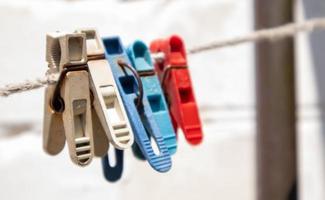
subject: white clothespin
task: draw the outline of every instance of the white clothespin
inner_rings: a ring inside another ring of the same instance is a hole
[[[69,152],[72,161],[78,165],[84,166],[90,163],[94,154],[94,146],[92,125],[91,112],[91,105],[89,85],[89,77],[87,64],[86,45],[85,34],[79,33],[68,34],[56,32],[52,34],[47,34],[47,60],[49,64],[49,71],[61,73],[58,83],[47,87],[45,96],[44,133],[44,140],[43,145],[46,152],[53,155],[57,154],[63,149],[65,138],[68,144]]]
[[[121,150],[131,147],[134,141],[134,136],[121,98],[108,62],[105,58],[105,54],[102,42],[96,31],[92,29],[81,29],[76,32],[83,33],[86,35],[87,51],[89,72],[91,80],[91,89],[93,96],[93,104],[94,112],[97,115],[99,122],[94,121],[93,123],[97,124],[98,130],[104,130],[114,147]],[[105,155],[107,153],[106,149]]]

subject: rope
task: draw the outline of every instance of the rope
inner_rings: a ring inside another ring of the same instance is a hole
[[[36,89],[43,87],[49,84],[53,84],[57,82],[58,77],[57,74],[49,74],[42,78],[40,78],[33,80],[28,80],[20,83],[12,84],[5,85],[5,86],[0,88],[0,96],[4,97],[17,93],[19,93]]]
[[[267,41],[275,41],[281,39],[287,38],[288,37],[292,37],[301,32],[312,32],[316,30],[325,30],[325,18],[317,18],[300,23],[292,23],[277,27],[273,28],[260,30],[249,34],[244,36],[241,36],[230,39],[218,41],[213,41],[207,44],[201,45],[188,50],[188,54],[195,54],[200,53],[206,51],[228,47],[250,42]]]
[[[268,29],[264,29],[250,33],[250,34],[229,39],[218,41],[213,41],[203,45],[198,46],[188,50],[187,52],[189,55],[201,53],[207,51],[229,47],[246,43],[253,42],[255,43],[261,41],[271,41],[271,42],[289,37],[292,37],[299,33],[304,32],[308,33],[317,30],[325,30],[325,18],[317,18],[300,23],[292,23],[277,27]],[[48,84],[56,83],[57,79],[57,75],[50,74],[43,78],[38,79],[24,82],[20,83],[11,84],[0,87],[0,96],[5,97],[15,93],[18,93],[40,88]],[[158,60],[160,59],[164,59],[164,54],[153,54],[154,59]]]

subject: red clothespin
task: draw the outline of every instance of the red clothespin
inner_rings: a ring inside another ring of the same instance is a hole
[[[166,96],[169,105],[169,109],[176,133],[179,126],[185,135],[186,140],[191,144],[195,145],[200,143],[203,138],[202,127],[199,115],[198,107],[195,98],[187,62],[185,47],[183,41],[179,36],[174,35],[166,39],[162,39],[154,40],[150,46],[151,53],[160,53],[164,54],[164,59],[157,60],[155,63],[155,69],[158,75]]]

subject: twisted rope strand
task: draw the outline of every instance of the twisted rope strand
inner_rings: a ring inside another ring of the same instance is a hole
[[[5,97],[17,93],[19,93],[36,89],[43,87],[49,84],[53,84],[57,82],[58,77],[57,74],[49,74],[42,78],[38,78],[34,80],[28,80],[20,83],[10,84],[4,86],[0,88],[0,96]]]
[[[325,30],[325,18],[317,18],[300,23],[292,23],[277,27],[268,29],[264,29],[257,31],[251,33],[247,35],[219,41],[213,41],[203,45],[198,46],[188,50],[188,54],[195,54],[211,50],[234,46],[237,45],[250,42],[267,41],[271,41],[271,42],[275,41],[289,37],[292,37],[299,33],[304,32],[312,32],[316,30]]]

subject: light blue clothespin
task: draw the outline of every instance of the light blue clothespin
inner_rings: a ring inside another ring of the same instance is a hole
[[[127,51],[128,55],[133,67],[135,68],[141,78],[142,84],[143,84],[144,96],[148,101],[150,105],[151,110],[156,121],[169,151],[171,155],[175,153],[177,148],[177,144],[176,135],[173,127],[171,121],[167,105],[165,99],[158,77],[155,72],[154,69],[149,49],[144,42],[138,40],[128,46]],[[138,157],[142,158],[143,156]]]
[[[106,51],[106,58],[109,62],[122,98],[127,113],[134,133],[135,140],[144,156],[149,163],[156,171],[163,172],[169,171],[171,167],[171,158],[163,137],[157,124],[152,112],[147,98],[143,98],[143,91],[141,79],[138,77],[137,73],[131,66],[130,62],[121,42],[119,37],[110,37],[103,39],[104,46]],[[156,155],[152,147],[150,139],[148,136],[149,134],[155,141],[159,150],[159,155]]]

